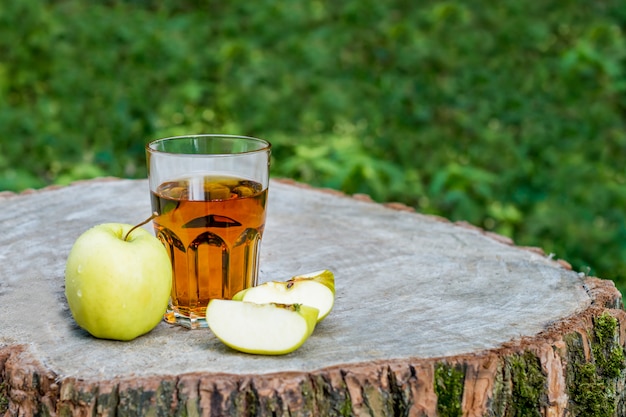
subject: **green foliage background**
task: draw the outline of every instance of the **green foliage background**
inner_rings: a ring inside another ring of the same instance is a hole
[[[74,0],[5,2],[0,9],[0,189],[20,190],[104,175],[145,178],[143,146],[148,140],[168,135],[215,132],[253,135],[269,139],[274,145],[273,175],[294,178],[314,185],[332,187],[351,193],[367,193],[379,201],[401,201],[422,211],[464,221],[513,237],[517,244],[539,246],[572,263],[577,270],[615,280],[623,291],[626,287],[626,8],[621,0],[548,0],[537,2],[471,0],[415,1],[400,0],[204,1],[113,0],[100,2]]]

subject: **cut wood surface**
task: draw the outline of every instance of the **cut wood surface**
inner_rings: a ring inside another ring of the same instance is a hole
[[[321,269],[333,270],[336,281],[336,306],[299,350],[283,357],[256,356],[235,352],[221,344],[208,330],[188,330],[162,323],[150,333],[129,343],[95,339],[75,325],[64,297],[64,264],[74,240],[89,227],[104,222],[139,223],[151,214],[147,181],[111,179],[77,183],[70,186],[0,196],[0,316],[0,410],[10,415],[48,414],[53,415],[353,415],[475,416],[494,415],[578,415],[592,406],[575,397],[579,372],[572,363],[591,364],[603,387],[623,386],[624,370],[621,361],[610,376],[599,367],[595,345],[623,352],[625,322],[620,295],[611,282],[583,276],[536,249],[515,247],[508,239],[471,227],[416,213],[400,205],[385,205],[281,180],[271,181],[267,223],[261,251],[260,282],[281,279]],[[518,358],[526,374],[537,368],[543,389],[525,405],[540,414],[510,414],[515,409],[516,365]],[[614,415],[624,410],[622,394],[598,399]],[[594,333],[601,321],[614,330],[608,341]]]

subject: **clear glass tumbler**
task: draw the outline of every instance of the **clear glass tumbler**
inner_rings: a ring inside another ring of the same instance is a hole
[[[271,144],[265,140],[242,136],[209,134],[172,137],[152,141],[146,147],[148,171],[152,208],[158,215],[153,221],[155,232],[168,251],[173,266],[173,284],[169,306],[164,318],[168,322],[191,328],[206,327],[205,314],[207,304],[212,298],[229,299],[238,291],[256,285],[259,265],[259,253],[265,222],[268,191]]]

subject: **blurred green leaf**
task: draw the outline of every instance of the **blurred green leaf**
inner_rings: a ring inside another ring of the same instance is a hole
[[[379,201],[400,201],[424,212],[467,221],[514,238],[518,244],[540,246],[571,262],[577,269],[615,280],[623,291],[626,287],[626,9],[620,0],[519,2],[515,0],[376,1],[368,0],[280,2],[116,0],[101,2],[23,0],[2,4],[0,18],[0,189],[18,190],[103,175],[145,178],[144,144],[153,138],[189,133],[237,133],[265,137],[273,142],[273,175],[290,177],[319,186],[337,188],[349,193],[367,193]]]

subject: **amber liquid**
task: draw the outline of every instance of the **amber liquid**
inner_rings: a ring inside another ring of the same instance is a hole
[[[237,292],[256,284],[258,268],[259,248],[264,227],[267,192],[259,183],[231,177],[203,176],[186,178],[161,184],[152,195],[152,208],[159,214],[154,220],[155,233],[169,252],[174,274],[170,305],[165,317],[166,321],[179,322],[178,318],[204,319],[207,304],[212,299],[230,299]],[[198,327],[192,324],[186,327]]]

